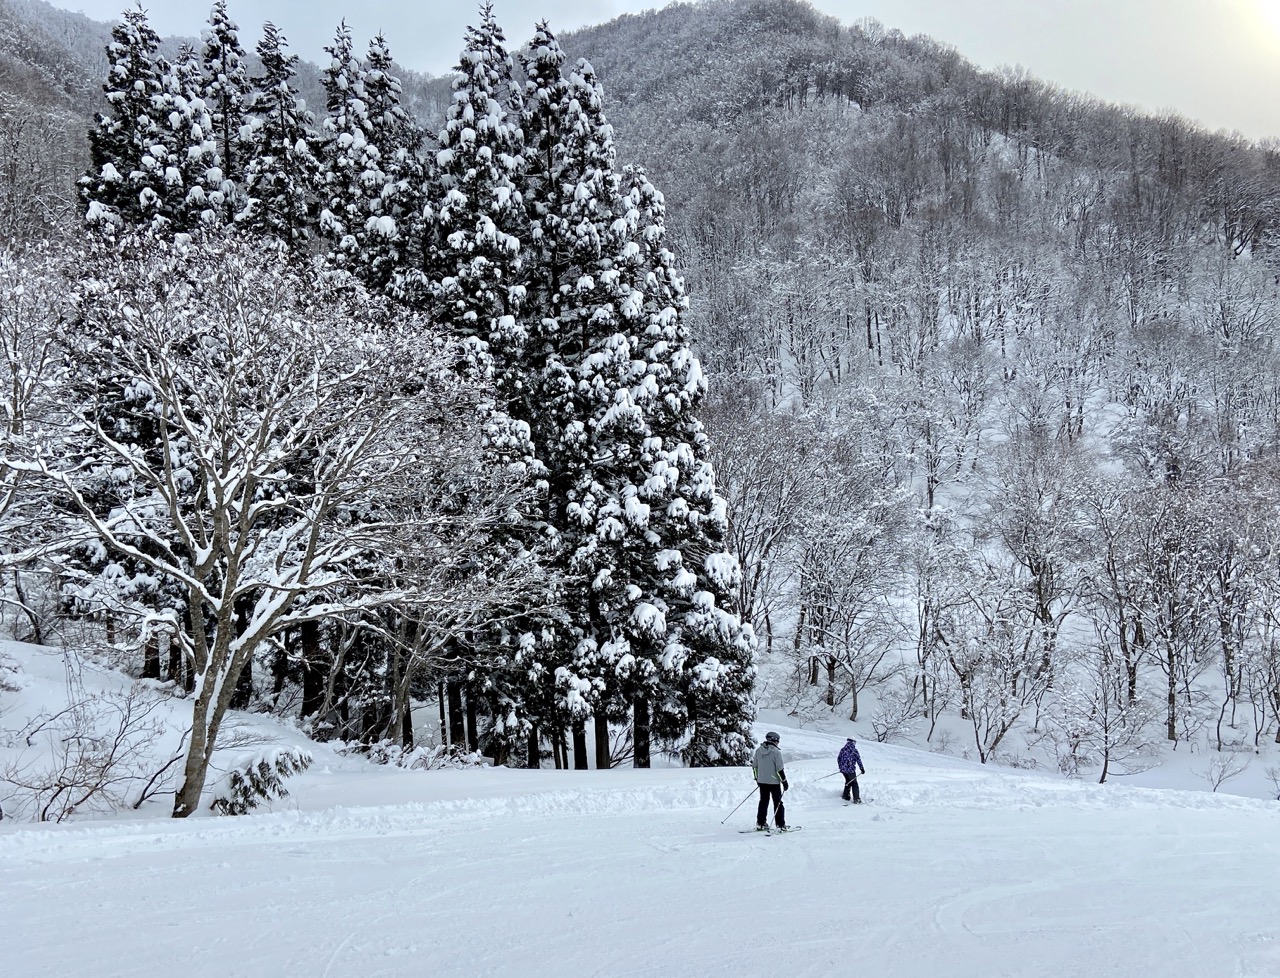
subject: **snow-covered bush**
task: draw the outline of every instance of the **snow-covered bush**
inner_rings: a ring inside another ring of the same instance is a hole
[[[989,755],[989,760],[999,765],[1022,770],[1034,770],[1038,768],[1038,762],[1034,756],[1013,750],[999,750]]]
[[[244,815],[264,801],[288,796],[283,780],[308,769],[314,760],[310,752],[298,747],[276,747],[260,753],[242,755],[227,771],[213,789],[212,809],[222,815]]]
[[[412,770],[460,769],[482,767],[489,763],[479,752],[468,751],[461,747],[441,745],[405,748],[389,740],[383,740],[370,744],[354,743],[338,749],[340,753],[357,754],[376,764],[392,766]]]

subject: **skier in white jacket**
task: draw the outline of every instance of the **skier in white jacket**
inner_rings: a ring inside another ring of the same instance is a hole
[[[766,831],[768,827],[767,819],[770,800],[773,800],[775,824],[780,831],[786,831],[785,812],[782,794],[789,788],[783,765],[784,761],[779,746],[780,736],[772,731],[766,734],[764,743],[756,749],[753,760],[753,774],[758,785],[760,794],[757,815],[757,831]]]

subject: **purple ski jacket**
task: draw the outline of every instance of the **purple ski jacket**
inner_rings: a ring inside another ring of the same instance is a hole
[[[856,746],[856,741],[850,737],[838,755],[838,763],[840,772],[846,776],[858,773],[859,769],[865,774],[865,769],[859,752]]]

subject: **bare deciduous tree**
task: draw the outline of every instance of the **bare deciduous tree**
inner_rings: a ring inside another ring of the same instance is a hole
[[[31,468],[55,488],[87,538],[181,586],[187,607],[170,625],[194,678],[191,734],[174,806],[175,818],[196,811],[218,735],[241,673],[259,645],[302,622],[420,600],[419,582],[377,571],[409,555],[432,562],[430,515],[416,504],[424,497],[418,483],[441,439],[481,427],[477,399],[450,370],[449,349],[424,322],[382,306],[344,276],[291,271],[277,255],[258,256],[248,245],[215,238],[195,247],[130,240],[106,258],[80,300],[81,327],[69,340],[81,421],[77,438],[94,460],[119,472],[120,503],[104,513],[87,495],[83,458],[41,454]],[[148,396],[128,405],[157,432],[157,445],[145,446],[121,441],[102,406],[116,394],[107,379],[121,377]]]

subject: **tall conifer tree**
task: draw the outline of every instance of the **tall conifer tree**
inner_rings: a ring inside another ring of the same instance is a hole
[[[229,17],[225,0],[215,0],[207,26],[202,35],[200,91],[211,122],[210,136],[214,144],[214,159],[204,178],[211,205],[219,209],[227,220],[234,218],[244,207],[244,187],[248,159],[242,133],[248,120],[247,111],[253,93],[244,51],[238,36],[238,27]]]
[[[210,114],[202,96],[199,56],[190,45],[184,44],[177,57],[162,77],[162,91],[154,101],[159,119],[158,136],[143,164],[155,172],[160,196],[157,211],[174,230],[190,230],[213,221],[221,215],[220,194],[212,200],[207,192],[209,171],[216,168],[216,155]]]
[[[338,27],[333,44],[324,49],[331,59],[322,74],[327,113],[323,121],[323,136],[319,153],[320,232],[330,243],[330,256],[339,265],[354,269],[362,266],[361,241],[366,221],[386,179],[381,169],[378,149],[368,138],[369,125],[364,87],[365,70],[355,53],[350,29],[344,20]]]
[[[425,213],[430,229],[422,253],[422,278],[437,317],[461,340],[463,374],[492,380],[497,400],[485,422],[489,442],[534,485],[545,473],[545,466],[535,455],[525,409],[528,372],[524,359],[527,335],[522,314],[526,292],[522,239],[527,229],[521,190],[524,166],[519,91],[513,79],[513,65],[490,4],[483,5],[479,25],[468,28],[453,87],[453,97],[439,142]],[[537,607],[509,609],[507,627],[495,633],[464,637],[470,652],[465,677],[468,694],[484,700],[491,718],[490,748],[505,759],[526,743],[529,763],[538,763],[539,722],[546,723],[552,679],[542,660],[546,618],[540,609],[554,602],[544,599]],[[537,512],[514,513],[503,538],[493,545],[521,555],[546,546],[546,526]]]
[[[404,264],[415,221],[423,206],[422,191],[424,169],[418,154],[424,134],[402,105],[402,85],[394,70],[394,63],[385,37],[380,34],[370,41],[364,68],[363,84],[365,100],[366,136],[378,152],[380,184],[368,195],[363,227],[356,232],[361,239],[363,259],[362,275],[372,284],[381,288],[391,281],[397,268]]]
[[[707,457],[707,439],[693,412],[706,388],[682,321],[687,302],[665,239],[663,201],[638,168],[617,174],[611,129],[603,113],[603,92],[590,62],[580,61],[565,75],[563,54],[546,24],[540,24],[526,57],[525,128],[528,142],[526,202],[530,216],[530,350],[524,361],[533,373],[529,416],[536,448],[548,467],[547,517],[559,533],[561,565],[581,585],[565,592],[564,604],[578,641],[569,662],[559,664],[559,683],[570,711],[587,703],[598,720],[631,714],[636,765],[648,765],[652,732],[673,741],[693,732],[687,755],[692,763],[739,763],[749,746],[753,637],[727,606],[738,566],[714,541],[724,530],[725,513]],[[604,762],[603,731],[597,731],[598,762]]]
[[[562,710],[572,718],[576,754],[587,755],[583,722],[587,713],[595,715],[597,765],[609,764],[609,719],[623,719],[625,703],[617,677],[598,653],[611,639],[592,584],[600,568],[581,555],[593,528],[580,517],[583,499],[591,495],[593,445],[590,426],[600,400],[600,390],[578,384],[584,367],[595,355],[597,334],[613,332],[615,284],[611,269],[613,206],[617,191],[611,130],[602,113],[602,94],[592,78],[587,83],[577,71],[565,78],[563,52],[545,22],[538,25],[525,58],[524,126],[528,142],[526,197],[530,219],[529,278],[531,342],[525,359],[530,375],[528,415],[539,455],[548,462],[546,519],[556,528],[558,568],[572,584],[562,595],[563,610],[570,627],[562,628],[554,656]]]
[[[633,451],[613,454],[626,462],[615,474],[620,492],[609,501],[615,519],[640,520],[644,528],[641,545],[629,554],[633,581],[662,612],[667,628],[661,644],[647,646],[667,670],[678,663],[679,697],[662,697],[679,712],[670,719],[692,730],[685,758],[695,765],[744,763],[750,744],[749,722],[754,715],[755,637],[749,625],[742,624],[731,603],[740,574],[738,562],[723,546],[728,521],[726,501],[717,493],[707,436],[696,412],[706,392],[706,379],[692,350],[684,317],[688,304],[673,254],[665,243],[665,203],[640,167],[633,165],[623,172],[622,216],[629,236],[618,261],[622,313],[634,356],[630,388],[615,401],[614,417]],[[642,416],[646,436],[636,441],[635,421],[622,420]]]
[[[519,121],[520,99],[503,33],[493,17],[492,4],[483,4],[479,26],[468,28],[446,123],[439,136],[438,185],[430,205],[437,229],[438,244],[433,253],[435,298],[439,316],[467,341],[477,370],[494,376],[508,390],[514,382],[526,335],[519,318],[525,291],[521,239],[526,223],[520,187],[524,166],[524,140]]]
[[[314,151],[318,138],[312,126],[312,117],[293,84],[299,56],[287,52],[287,40],[271,22],[267,22],[256,50],[263,65],[263,75],[256,79],[249,105],[251,124],[246,152],[245,189],[247,203],[237,220],[256,232],[283,240],[293,251],[301,248],[310,239],[315,215],[315,196],[319,167]]]
[[[151,158],[152,147],[162,141],[157,102],[163,95],[167,64],[158,55],[159,39],[140,5],[124,12],[122,21],[112,28],[112,40],[107,47],[109,70],[103,86],[110,113],[98,115],[89,135],[91,166],[80,182],[80,194],[90,223],[118,226],[139,224],[151,219],[159,209],[164,187]]]

